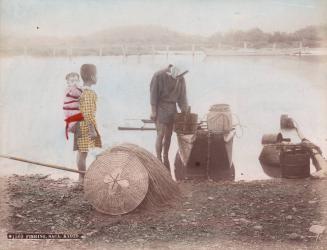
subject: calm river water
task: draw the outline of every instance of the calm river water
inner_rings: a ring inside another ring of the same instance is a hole
[[[98,83],[95,87],[98,97],[98,105],[97,118],[105,148],[124,142],[134,143],[154,152],[155,131],[135,132],[118,131],[117,127],[121,125],[141,126],[137,121],[128,119],[148,118],[150,113],[149,98],[149,84],[152,76],[155,71],[177,61],[187,66],[190,72],[186,77],[188,97],[193,111],[203,118],[212,104],[229,103],[233,113],[237,114],[243,129],[238,131],[238,137],[234,139],[233,155],[237,180],[249,180],[270,178],[263,173],[258,159],[261,149],[261,136],[266,133],[276,133],[279,129],[279,118],[281,114],[288,114],[295,118],[306,136],[318,144],[327,154],[327,82],[326,59],[315,57],[236,57],[172,56],[167,56],[120,57],[37,58],[25,57],[0,58],[0,85],[1,89],[0,110],[0,152],[33,160],[62,165],[75,168],[75,154],[72,150],[72,135],[68,142],[65,138],[62,106],[63,94],[66,86],[65,74],[72,71],[78,72],[82,63],[95,63],[98,68]],[[67,176],[76,179],[77,174],[1,159],[0,175],[44,173],[51,173],[54,178]],[[178,148],[175,135],[170,152],[171,164]],[[101,150],[94,150],[88,160],[90,164]]]

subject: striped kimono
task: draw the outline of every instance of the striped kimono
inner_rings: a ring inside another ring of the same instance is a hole
[[[80,111],[79,104],[79,99],[82,93],[82,89],[77,86],[78,85],[68,86],[65,92],[64,102],[63,107],[65,117],[66,127],[66,137],[68,140],[68,132],[74,132],[77,122],[83,120],[83,117]]]

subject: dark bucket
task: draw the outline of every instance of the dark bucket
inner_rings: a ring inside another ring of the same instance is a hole
[[[270,144],[281,143],[283,141],[283,137],[281,133],[277,133],[279,134],[264,134],[262,137],[262,142],[261,140],[262,145]]]

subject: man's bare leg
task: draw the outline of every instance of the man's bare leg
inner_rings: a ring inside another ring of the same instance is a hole
[[[157,136],[156,139],[156,154],[158,159],[162,162],[162,157],[163,141],[165,133],[165,128],[164,124],[158,123],[156,123]]]
[[[159,133],[157,134],[156,143],[156,154],[158,159],[162,162],[162,155],[161,157],[162,152],[163,142],[163,137],[165,137],[161,134]]]
[[[170,170],[169,154],[169,150],[171,142],[171,138],[173,130],[173,123],[169,124],[167,124],[165,131],[163,145],[163,161],[165,166]]]
[[[79,171],[86,171],[86,162],[87,154],[89,153],[85,152],[82,152],[78,151],[77,154],[77,166]],[[79,182],[82,184],[84,180],[84,174],[79,174]]]

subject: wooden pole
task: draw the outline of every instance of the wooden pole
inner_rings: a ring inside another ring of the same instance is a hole
[[[137,62],[140,63],[141,61],[141,55],[142,51],[141,53],[141,47],[139,46],[137,46],[137,53],[136,51],[137,55]]]
[[[123,60],[125,60],[127,56],[127,50],[125,45],[121,45],[122,56]]]
[[[152,58],[153,57],[154,57],[155,52],[155,48],[153,44],[151,47]]]
[[[69,168],[68,168],[61,166],[50,164],[38,162],[16,157],[5,155],[0,155],[0,157],[9,159],[23,162],[30,163],[36,165],[44,166],[47,167],[57,169],[73,172],[77,173],[84,174],[87,172],[85,171],[81,171]]]
[[[118,130],[134,131],[155,131],[156,129],[157,128],[152,128],[138,127],[140,128],[134,127],[118,127]]]
[[[125,45],[124,44],[123,49],[124,57],[127,57],[127,46]]]
[[[247,49],[247,42],[245,40],[243,43],[243,48],[246,49]]]

